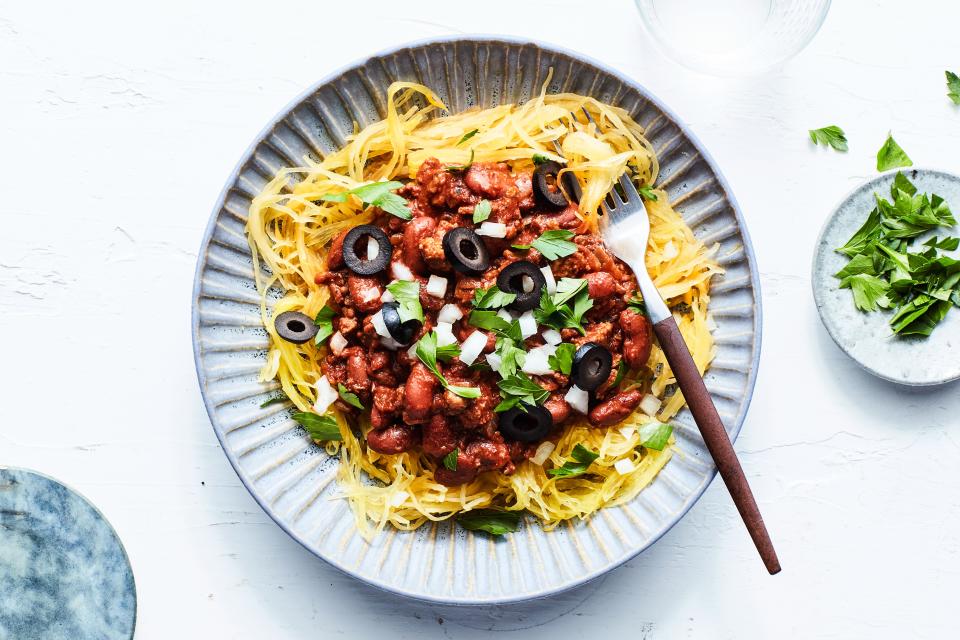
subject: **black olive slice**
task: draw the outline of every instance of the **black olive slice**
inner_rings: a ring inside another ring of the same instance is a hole
[[[538,266],[529,261],[521,260],[507,265],[497,276],[497,287],[504,292],[516,294],[516,298],[507,308],[516,311],[527,311],[538,307],[542,290],[546,283],[544,275]],[[526,277],[532,281],[532,287],[530,282],[525,283]]]
[[[280,314],[274,319],[275,329],[280,338],[286,341],[296,344],[301,344],[313,339],[316,335],[319,329],[312,318],[301,312],[289,311]]]
[[[499,415],[499,429],[504,437],[523,442],[534,442],[542,439],[553,429],[553,420],[549,411],[541,406],[524,405],[525,411],[518,408],[512,408]]]
[[[455,227],[445,234],[442,242],[445,256],[455,270],[461,273],[474,276],[481,275],[489,268],[490,264],[489,254],[483,241],[473,230],[465,227]]]
[[[612,367],[612,356],[609,350],[599,344],[588,342],[580,346],[574,354],[571,371],[571,379],[578,388],[588,391],[593,391],[609,378]]]
[[[399,304],[395,302],[385,302],[382,307],[382,316],[386,327],[392,338],[402,346],[409,346],[423,325],[419,320],[411,319],[401,323],[399,311]]]
[[[532,180],[532,187],[536,203],[545,208],[552,209],[564,208],[569,204],[559,186],[558,175],[563,167],[555,161],[548,161],[542,163],[535,168]]]
[[[393,249],[387,234],[377,226],[371,225],[359,225],[350,230],[345,237],[342,246],[343,259],[349,269],[359,275],[367,276],[376,274],[385,270],[390,263]],[[367,260],[369,238],[376,242],[379,248],[376,257]]]

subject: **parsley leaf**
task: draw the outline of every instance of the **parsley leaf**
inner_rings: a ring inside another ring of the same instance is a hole
[[[548,157],[542,154],[534,153],[532,157],[532,161],[534,165],[538,166],[551,160]]]
[[[528,250],[532,247],[531,246],[530,244],[513,244],[512,243],[511,248],[519,250]]]
[[[837,151],[844,152],[848,151],[847,139],[843,130],[834,124],[823,128],[809,130],[809,134],[810,138],[815,145],[821,144],[825,146],[829,146]]]
[[[366,184],[344,192],[322,195],[319,200],[330,202],[346,202],[348,195],[354,195],[366,205],[376,206],[397,217],[406,220],[412,219],[412,214],[405,199],[392,192],[404,186],[402,182],[394,181],[381,181]]]
[[[587,287],[587,283],[586,279],[570,278],[561,278],[556,287],[556,293],[552,298],[554,305],[561,305],[581,291],[583,289]]]
[[[947,96],[952,100],[954,104],[960,105],[960,76],[948,70],[949,71],[945,71],[947,88],[948,90]]]
[[[887,282],[873,275],[865,273],[859,273],[844,278],[840,284],[840,288],[852,288],[855,305],[863,311],[874,311],[879,307],[888,307],[890,303],[887,296],[890,286]]]
[[[317,314],[314,320],[315,325],[319,328],[315,338],[315,344],[320,346],[333,332],[333,325],[332,321],[335,314],[334,310],[329,305],[325,305]]]
[[[307,432],[312,439],[322,441],[340,441],[342,438],[336,419],[330,416],[321,416],[314,413],[304,412],[300,412],[292,415],[293,419],[304,427]]]
[[[265,408],[273,404],[290,400],[286,394],[281,392],[280,395],[270,398],[260,404],[260,408]]]
[[[547,260],[554,260],[571,255],[577,251],[577,245],[569,241],[575,234],[568,230],[559,229],[545,231],[535,240],[531,244],[532,247],[537,249]]]
[[[563,278],[557,283],[557,291],[553,296],[549,296],[544,289],[541,296],[539,309],[534,310],[534,315],[538,323],[560,330],[567,328],[575,328],[585,336],[585,330],[582,324],[583,315],[593,306],[593,302],[589,297],[587,283],[585,279]],[[572,307],[570,303],[572,298]]]
[[[442,458],[442,462],[445,468],[452,471],[456,471],[458,468],[458,461],[459,449],[455,448]]]
[[[495,409],[496,413],[515,407],[523,408],[520,403],[531,405],[541,404],[549,398],[550,392],[545,389],[532,380],[524,372],[518,372],[499,381],[498,386],[503,400]]]
[[[893,138],[892,134],[888,133],[888,137],[883,145],[877,154],[877,171],[883,171],[899,167],[908,167],[913,165],[912,161]]]
[[[485,290],[479,288],[475,290],[473,304],[476,309],[496,309],[504,307],[512,303],[516,298],[516,294],[502,291],[495,283],[490,288]]]
[[[510,329],[510,323],[498,315],[497,312],[490,310],[472,310],[468,318],[468,323],[472,326],[482,329],[490,330],[498,332],[504,332]]]
[[[422,323],[424,320],[424,315],[420,299],[420,283],[416,281],[397,281],[390,284],[385,288],[392,294],[398,303],[398,311],[401,322],[406,322],[413,319]]]
[[[456,521],[463,528],[474,531],[482,531],[497,536],[519,531],[521,516],[519,512],[493,509],[480,509],[463,512],[458,515]]]
[[[651,422],[642,426],[639,431],[640,444],[648,449],[662,451],[668,443],[673,430],[672,425],[656,422]]]
[[[475,155],[475,151],[471,148],[469,161],[463,165],[448,165],[446,169],[449,172],[462,172],[468,170],[473,164]]]
[[[657,201],[658,197],[654,190],[654,186],[642,186],[638,188],[639,195],[645,200],[652,201]]]
[[[491,204],[487,199],[480,200],[475,206],[473,213],[473,223],[479,223],[488,219],[491,214]]]
[[[478,129],[473,129],[462,136],[456,144],[455,146],[458,146],[463,143],[470,139],[478,133]]]
[[[342,383],[338,383],[338,389],[339,397],[348,404],[362,410],[365,408],[357,395],[349,391]]]
[[[554,477],[572,477],[580,475],[586,472],[589,467],[600,455],[590,450],[578,443],[571,452],[572,460],[568,460],[560,467],[549,469],[548,474]]]
[[[514,375],[522,367],[525,362],[526,352],[523,347],[522,338],[518,341],[508,337],[499,337],[496,342],[495,352],[500,359],[500,365],[497,371],[503,379]]]
[[[431,331],[419,340],[416,347],[416,353],[418,357],[440,382],[444,388],[461,397],[471,399],[480,397],[480,389],[476,387],[468,387],[451,385],[441,373],[437,365],[437,359],[451,358],[459,353],[459,348],[455,345],[437,348],[437,336],[435,331]],[[447,347],[454,347],[455,353],[451,349]]]
[[[635,292],[633,296],[627,301],[627,306],[637,312],[645,316],[647,313],[645,302],[639,292]]]
[[[555,371],[568,376],[571,372],[573,357],[577,349],[576,345],[569,343],[563,343],[558,345],[555,354],[548,357],[548,366]]]

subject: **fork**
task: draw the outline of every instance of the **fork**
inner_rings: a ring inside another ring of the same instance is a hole
[[[601,207],[606,222],[601,231],[606,246],[634,272],[654,331],[706,445],[760,555],[770,575],[780,572],[781,567],[758,507],[731,442],[705,384],[685,343],[676,322],[648,273],[644,262],[650,228],[649,218],[642,198],[631,180],[624,173],[618,180],[623,196],[614,187]],[[580,190],[575,178],[566,184],[579,199]],[[595,124],[591,115],[584,109],[588,121]],[[559,145],[555,142],[555,149],[560,153]]]

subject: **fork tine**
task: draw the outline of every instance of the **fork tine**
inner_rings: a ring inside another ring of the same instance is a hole
[[[619,177],[619,182],[624,191],[628,203],[637,202],[641,202],[642,199],[632,180],[628,178],[626,172]]]
[[[564,175],[566,187],[579,203],[582,193],[579,184],[572,172]],[[558,142],[554,139],[553,145],[557,155],[562,157],[562,150]]]

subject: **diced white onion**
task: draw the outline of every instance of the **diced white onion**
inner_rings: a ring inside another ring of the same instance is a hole
[[[662,261],[670,260],[676,257],[680,253],[677,249],[672,240],[671,240],[663,247],[662,254]]]
[[[367,303],[371,303],[375,300],[379,300],[382,296],[382,292],[379,297],[376,293],[377,289],[371,286],[372,287],[362,287],[361,290],[362,293],[360,298],[357,302]]]
[[[540,333],[547,344],[556,345],[560,344],[562,340],[561,334],[555,329],[548,329]]]
[[[656,415],[660,408],[662,403],[657,397],[651,394],[646,394],[640,402],[639,407],[644,413],[651,417]]]
[[[513,316],[505,309],[500,309],[497,314],[502,319],[509,323],[513,321]]]
[[[317,394],[317,399],[313,407],[315,412],[321,415],[325,414],[331,405],[336,401],[339,396],[337,391],[331,385],[325,375],[320,378],[316,384]]]
[[[391,302],[395,301],[395,297],[393,295],[388,289],[384,289],[384,291],[379,300],[384,303]]]
[[[450,303],[443,306],[439,312],[437,318],[438,322],[440,322],[452,324],[463,317],[463,313],[458,305]]]
[[[392,336],[389,332],[385,324],[381,310],[379,311],[371,317],[371,322],[377,334],[386,338],[392,338]]]
[[[461,351],[459,358],[463,363],[469,366],[473,364],[476,359],[482,352],[486,345],[487,341],[487,337],[482,331],[474,331],[465,339],[461,345]]]
[[[391,272],[393,277],[398,280],[409,281],[413,281],[414,277],[412,271],[403,263],[395,260],[391,265]]]
[[[446,292],[447,286],[447,279],[436,275],[431,275],[426,286],[426,292],[430,295],[439,298],[443,298]]]
[[[437,347],[445,346],[457,343],[457,340],[452,331],[452,325],[448,323],[438,323],[434,329],[437,337]]]
[[[632,460],[625,458],[616,461],[613,466],[620,475],[625,475],[635,470],[635,466]]]
[[[548,265],[540,269],[544,276],[546,288],[549,295],[554,295],[556,291],[557,284],[551,269],[552,268]]]
[[[545,441],[539,445],[534,455],[529,459],[533,463],[542,466],[555,448],[555,444],[549,441]]]
[[[584,415],[588,414],[589,410],[589,397],[588,392],[574,385],[572,385],[564,397],[564,400],[575,410]]]
[[[390,498],[390,502],[391,506],[396,507],[403,505],[406,500],[410,497],[410,494],[405,491],[400,490],[393,494]]]
[[[494,352],[486,354],[486,360],[493,371],[499,372],[502,362],[500,357],[497,353]]]
[[[525,338],[531,337],[537,333],[537,324],[532,311],[527,311],[520,316],[518,320],[519,322],[522,337]]]
[[[524,293],[529,293],[533,291],[535,282],[533,280],[530,276],[523,275],[521,280]]]
[[[476,235],[498,238],[504,238],[506,235],[506,226],[504,223],[488,222],[484,221],[476,231]]]
[[[548,363],[549,356],[556,352],[556,347],[552,345],[545,345],[532,349],[528,351],[524,359],[522,370],[526,373],[533,375],[547,375],[552,371]]]
[[[625,439],[631,439],[635,432],[635,428],[631,425],[620,427],[619,431]]]
[[[414,342],[407,351],[408,356],[412,359],[417,361],[418,357],[416,351],[418,342]]]
[[[331,336],[329,343],[332,352],[337,355],[340,355],[348,343],[344,336],[338,331]]]
[[[367,260],[374,260],[379,254],[379,242],[371,236],[368,237],[367,250]]]

